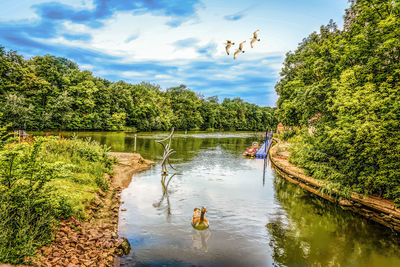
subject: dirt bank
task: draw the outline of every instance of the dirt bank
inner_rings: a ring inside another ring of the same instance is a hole
[[[117,232],[119,211],[120,207],[120,192],[129,185],[133,174],[150,168],[154,163],[144,159],[138,154],[128,153],[110,153],[118,158],[119,164],[114,166],[114,175],[110,179],[110,189],[106,192],[99,191],[98,194],[91,204],[87,211],[89,218],[81,222],[75,218],[70,218],[60,222],[60,227],[56,235],[55,239],[50,246],[41,248],[38,259],[33,260],[36,266],[113,266],[115,255],[120,255],[128,253],[130,248],[128,243],[123,238],[119,238]]]
[[[323,198],[336,203],[346,210],[350,210],[367,218],[390,228],[400,233],[400,209],[396,207],[392,200],[383,199],[377,196],[367,196],[354,193],[351,195],[350,199],[346,199],[333,195],[324,194],[320,190],[324,182],[320,180],[317,180],[309,176],[307,176],[303,170],[290,163],[288,159],[291,153],[286,148],[290,145],[286,143],[279,143],[279,153],[277,153],[277,145],[271,148],[270,155],[272,165],[279,174],[289,181]]]

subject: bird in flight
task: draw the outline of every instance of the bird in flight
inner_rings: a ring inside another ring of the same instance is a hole
[[[226,47],[225,47],[227,55],[229,55],[229,50],[232,45],[235,45],[235,43],[231,42],[233,41],[227,40]]]
[[[251,48],[253,48],[253,44],[257,41],[260,41],[259,37],[258,39],[258,34],[259,30],[256,30],[253,34],[253,38],[251,38],[251,43],[250,41]]]
[[[244,53],[245,51],[243,50],[243,46],[246,41],[244,41],[239,44],[239,48],[235,51],[234,55],[234,59],[236,59],[236,57],[240,52]]]

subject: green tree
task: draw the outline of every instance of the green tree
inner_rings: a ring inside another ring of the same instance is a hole
[[[318,113],[322,114],[322,119],[315,123],[316,131],[311,137],[305,132],[293,147],[291,161],[303,167],[316,178],[328,180],[342,191],[354,191],[371,194],[375,194],[394,199],[400,204],[400,84],[400,13],[398,1],[357,0],[351,2],[351,6],[346,12],[343,30],[338,30],[334,23],[330,22],[327,26],[322,26],[319,33],[313,33],[302,42],[295,52],[288,53],[281,74],[281,79],[276,86],[276,90],[279,95],[278,106],[279,119],[289,125],[300,125],[305,129],[308,125],[308,120]]]

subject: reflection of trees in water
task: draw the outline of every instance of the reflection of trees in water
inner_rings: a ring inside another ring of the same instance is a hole
[[[273,257],[277,265],[300,266],[314,265],[319,266],[363,266],[371,264],[371,259],[379,262],[386,261],[386,264],[400,264],[400,260],[397,256],[400,248],[400,243],[397,236],[381,226],[369,223],[364,219],[347,211],[343,211],[339,207],[324,200],[311,195],[307,192],[276,175],[274,182],[276,197],[286,213],[285,215],[275,215],[266,226],[270,235],[270,245],[273,251]]]
[[[173,175],[171,175],[168,179],[168,174],[161,174],[162,195],[161,199],[157,202],[152,205],[158,209],[166,198],[167,206],[167,219],[169,219],[171,214],[171,208],[169,199],[168,188],[169,184],[172,179],[176,174],[175,172]]]
[[[225,150],[235,154],[241,154],[246,147],[250,146],[255,137],[243,137],[215,138],[209,136],[204,138],[198,137],[191,137],[190,134],[183,137],[181,136],[183,135],[175,136],[172,142],[172,146],[178,153],[171,158],[172,163],[174,160],[185,161],[189,161],[202,149],[214,148],[218,146]],[[78,137],[83,138],[90,137],[102,144],[112,147],[112,151],[125,152],[134,152],[134,133],[118,132],[77,132]],[[159,155],[162,155],[163,149],[160,145],[153,141],[164,135],[157,132],[158,133],[142,135],[137,133],[137,141],[136,152],[140,153],[145,158],[153,160],[159,160],[161,159]],[[69,137],[74,132],[60,132],[64,137]],[[164,134],[168,137],[168,132]]]
[[[242,153],[245,147],[251,144],[252,138],[194,138],[189,136],[187,137],[174,137],[172,144],[173,149],[178,152],[175,155],[171,157],[171,162],[174,162],[174,160],[178,160],[181,162],[185,162],[190,160],[196,156],[202,149],[210,149],[219,146],[223,149],[235,154]],[[162,157],[155,158],[154,159],[155,155],[161,155],[163,151],[161,147],[154,142],[154,139],[147,138],[145,139],[141,139],[138,136],[137,150],[143,157],[148,158],[154,160],[160,160]]]

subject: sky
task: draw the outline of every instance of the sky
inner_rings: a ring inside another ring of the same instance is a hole
[[[286,53],[294,50],[303,39],[333,19],[342,28],[344,11],[349,5],[347,0],[265,0],[261,1],[241,0],[95,0],[0,0],[0,45],[9,50],[14,50],[28,58],[35,56],[49,54],[70,59],[78,64],[81,70],[89,70],[96,76],[115,81],[122,80],[132,83],[148,82],[160,85],[163,89],[184,84],[192,90],[207,97],[217,95],[219,99],[239,97],[248,102],[264,106],[275,106],[278,98],[274,86],[279,79],[279,75]],[[235,61],[232,56],[239,43],[244,41],[244,53],[239,54]],[[260,41],[255,43],[254,48],[250,48],[250,38],[258,28]],[[226,55],[225,46],[226,39],[236,43],[231,49],[231,56]]]

